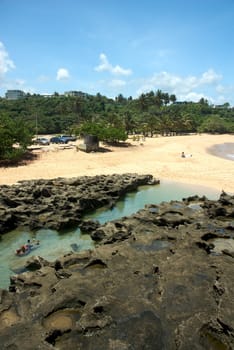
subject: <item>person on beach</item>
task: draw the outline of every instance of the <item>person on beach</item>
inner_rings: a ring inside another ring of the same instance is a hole
[[[182,158],[187,158],[192,157],[192,154],[187,154],[186,156],[184,152],[182,152],[181,155]]]

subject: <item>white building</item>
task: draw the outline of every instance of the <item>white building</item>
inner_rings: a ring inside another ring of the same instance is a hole
[[[76,96],[82,97],[86,97],[87,95],[86,93],[79,91],[68,91],[64,92],[64,95],[67,96],[73,96],[74,98],[74,96],[78,97]]]
[[[11,100],[15,100],[25,97],[25,93],[23,91],[19,90],[7,90],[7,92],[5,94],[6,99]]]

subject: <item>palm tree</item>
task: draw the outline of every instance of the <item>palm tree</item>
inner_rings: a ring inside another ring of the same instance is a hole
[[[147,98],[145,94],[141,94],[139,98],[138,99],[138,103],[141,110],[142,111],[146,111],[148,108],[148,103]]]
[[[170,100],[170,102],[175,103],[177,99],[176,96],[177,95],[171,94],[169,98]]]

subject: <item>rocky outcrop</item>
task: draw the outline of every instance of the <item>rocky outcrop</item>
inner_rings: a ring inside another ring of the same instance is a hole
[[[149,184],[159,183],[158,180],[153,179],[152,175],[125,174],[121,175],[116,174],[114,175],[103,175],[92,177],[85,176],[71,179],[60,178],[49,180],[22,181],[15,185],[11,186],[0,186],[0,235],[20,226],[28,226],[31,230],[45,228],[59,230],[65,229],[79,225],[82,221],[82,215],[88,210],[92,210],[106,205],[113,206],[118,199],[129,191],[136,190],[138,186]]]
[[[30,258],[26,267],[32,271],[12,276],[9,291],[1,290],[0,297],[0,339],[1,349],[60,349],[121,350],[128,349],[177,350],[196,349],[234,349],[234,306],[233,287],[234,283],[233,270],[234,244],[234,197],[223,193],[218,201],[210,201],[205,198],[191,197],[180,202],[174,201],[157,205],[148,205],[142,210],[131,216],[99,226],[86,223],[93,238],[97,243],[96,250],[68,254],[51,263],[39,257]]]
[[[147,349],[154,350],[221,349],[228,350],[234,348],[234,302],[233,291],[234,279],[233,275],[234,249],[234,197],[222,192],[218,201],[213,201],[195,196],[187,198],[180,202],[174,201],[157,205],[149,204],[142,210],[130,216],[101,225],[94,221],[82,221],[82,215],[86,210],[103,205],[111,205],[124,193],[153,180],[150,175],[140,176],[133,174],[103,176],[23,182],[15,186],[3,186],[0,190],[0,203],[2,233],[20,224],[36,227],[50,227],[51,223],[59,219],[59,228],[78,222],[81,228],[88,232],[96,243],[95,250],[67,254],[53,262],[49,262],[38,256],[31,257],[24,266],[28,271],[12,276],[9,290],[0,290],[0,343],[3,350],[61,349],[120,350],[131,349],[138,350]]]

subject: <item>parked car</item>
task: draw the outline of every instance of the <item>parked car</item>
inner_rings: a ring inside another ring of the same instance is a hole
[[[62,144],[66,144],[68,143],[68,139],[62,136],[54,136],[56,137],[52,137],[50,140],[51,143]]]
[[[76,141],[77,139],[77,137],[76,136],[68,135],[63,135],[60,137],[65,138],[69,141]]]
[[[49,139],[43,137],[41,138],[35,138],[37,139],[33,140],[33,144],[40,145],[49,145],[50,143]]]

